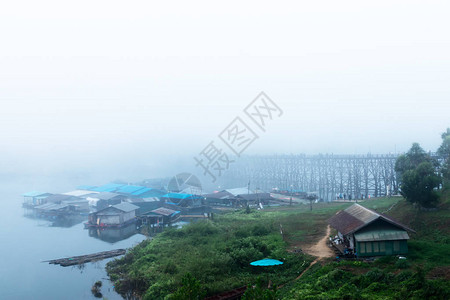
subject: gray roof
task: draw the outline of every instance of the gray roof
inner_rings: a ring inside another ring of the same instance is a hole
[[[390,229],[392,230],[384,230],[361,232],[355,233],[355,237],[356,241],[360,242],[371,241],[376,241],[397,240],[405,240],[409,239],[409,236],[405,230],[394,230]]]
[[[225,191],[235,196],[239,195],[248,194],[253,194],[254,192],[246,187],[244,187],[240,188],[226,189]]]
[[[102,200],[109,200],[119,196],[119,198],[123,198],[124,196],[116,193],[108,192],[100,192],[100,193],[90,196],[90,198],[92,198]]]
[[[177,211],[162,207],[159,208],[151,211],[151,212],[159,214],[165,216],[169,216],[177,212]]]
[[[354,204],[346,209],[337,213],[332,217],[328,221],[331,226],[336,229],[343,234],[346,235],[353,233],[378,219],[381,219],[389,223],[406,230],[413,231],[409,228],[395,221],[389,217],[380,214],[376,212],[366,208],[358,204]]]
[[[51,202],[56,203],[64,201],[73,200],[78,200],[81,198],[70,195],[58,194],[54,194],[45,198],[46,200],[46,202]]]
[[[133,211],[139,209],[139,207],[130,203],[124,202],[122,202],[122,203],[110,206],[122,211],[127,212]]]

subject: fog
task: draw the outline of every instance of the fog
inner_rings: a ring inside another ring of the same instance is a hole
[[[170,176],[175,172],[196,169],[192,157],[204,149],[263,90],[283,111],[247,150],[245,154],[298,153],[332,153],[339,154],[396,153],[406,151],[413,142],[419,142],[425,150],[435,151],[440,143],[440,133],[449,126],[450,63],[449,2],[441,1],[425,4],[421,1],[376,1],[371,4],[358,1],[278,2],[276,6],[260,1],[229,1],[220,5],[209,1],[173,1],[165,3],[106,1],[74,1],[70,2],[46,1],[17,1],[3,4],[0,13],[0,172],[4,178],[27,174],[35,178],[49,176],[65,176],[77,183],[101,184],[114,179],[129,181],[152,177]]]

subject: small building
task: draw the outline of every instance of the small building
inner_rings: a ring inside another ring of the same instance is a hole
[[[63,193],[64,195],[68,195],[82,198],[86,199],[88,197],[96,194],[100,192],[98,192],[87,190],[77,189],[72,191]]]
[[[101,185],[103,186],[96,187],[89,189],[88,187],[88,190],[99,192],[114,192],[116,191],[123,186],[125,186],[124,184],[108,183],[110,184]]]
[[[23,206],[26,208],[30,208],[46,203],[45,199],[49,196],[53,194],[49,193],[36,191],[31,191],[33,192],[28,192],[23,194],[24,199]]]
[[[199,196],[191,194],[177,193],[168,193],[160,197],[162,201],[166,202],[167,203],[172,203],[181,206],[185,207],[188,206],[200,205],[203,198]]]
[[[180,217],[180,211],[176,211],[168,208],[162,207],[158,208],[148,212],[143,213],[140,217],[142,221],[142,224],[153,225],[157,225],[161,226],[166,224],[170,224],[176,222]]]
[[[125,196],[110,192],[101,192],[94,195],[90,195],[87,199],[89,201],[89,205],[93,207],[98,211],[99,211],[112,205],[120,204],[120,203],[126,199],[126,197]]]
[[[116,227],[120,227],[136,221],[136,211],[139,207],[134,205],[130,203],[122,202],[122,203],[110,206],[99,211],[89,214],[89,220],[86,224],[87,227],[109,227],[107,226]]]
[[[212,193],[202,195],[205,199],[205,203],[209,205],[225,205],[227,206],[232,204],[235,197],[234,195],[226,191],[220,191]]]
[[[342,253],[348,250],[355,253],[358,257],[406,254],[408,253],[407,241],[409,238],[408,232],[416,232],[411,229],[388,217],[366,208],[358,204],[354,204],[346,209],[339,212],[328,220],[329,224],[338,231],[338,240],[335,244]]]
[[[146,188],[142,189],[132,192],[130,196],[144,199],[152,199],[160,197],[166,194],[168,192],[166,192],[156,189],[144,187]]]

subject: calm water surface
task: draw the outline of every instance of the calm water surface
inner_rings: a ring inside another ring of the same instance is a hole
[[[76,267],[63,267],[41,262],[46,260],[91,253],[122,248],[128,248],[144,240],[145,236],[137,234],[120,241],[112,243],[103,241],[97,238],[89,236],[82,223],[69,227],[53,227],[51,222],[43,220],[28,218],[24,216],[25,211],[22,207],[22,199],[21,194],[35,188],[17,184],[3,184],[0,188],[1,195],[0,228],[0,299],[98,299],[93,296],[90,290],[95,281],[101,280],[103,284],[102,291],[103,296],[110,300],[123,299],[113,291],[113,287],[107,278],[104,268],[107,260],[95,263],[87,263],[82,268]]]

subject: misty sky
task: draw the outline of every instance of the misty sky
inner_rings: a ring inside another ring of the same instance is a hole
[[[220,3],[213,1],[20,1],[3,2],[0,12],[0,173],[26,170],[39,173],[71,168],[79,170],[129,168],[130,173],[143,166],[156,169],[190,159],[219,134],[261,91],[265,91],[283,110],[284,114],[268,126],[267,131],[245,153],[385,153],[406,151],[413,142],[418,142],[427,150],[435,150],[441,142],[440,135],[450,124],[450,1],[345,1],[228,1]]]

